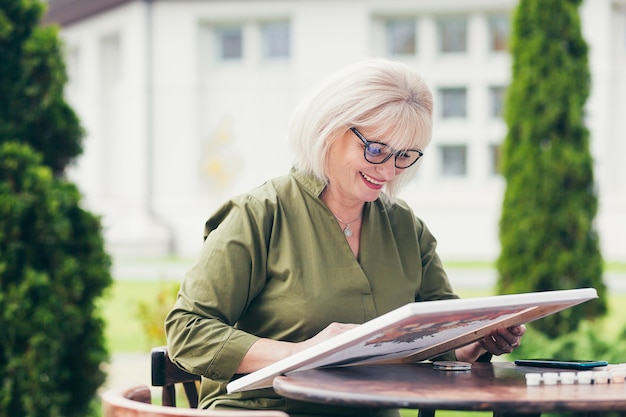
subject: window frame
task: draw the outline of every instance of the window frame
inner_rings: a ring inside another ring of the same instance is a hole
[[[498,85],[493,85],[489,87],[489,117],[492,119],[504,119],[504,109],[506,94],[506,86]]]
[[[466,119],[468,116],[468,89],[464,86],[458,86],[454,87],[439,87],[438,92],[440,102],[441,114],[440,112],[441,119],[449,120],[454,119]],[[462,111],[455,110],[454,108],[458,105],[449,101],[454,97],[454,93],[459,93],[462,92],[463,94]]]
[[[218,62],[235,62],[242,61],[244,56],[244,26],[241,24],[226,24],[222,25],[217,25],[212,29],[215,37],[215,57]],[[226,54],[228,47],[225,49],[225,40],[227,40],[224,35],[231,35],[235,33],[235,31],[238,32],[239,41],[238,50],[238,54]]]
[[[502,143],[490,143],[488,147],[490,166],[490,170],[489,172],[492,177],[497,177],[502,176]]]
[[[438,145],[438,150],[440,161],[440,166],[439,175],[443,178],[466,178],[468,175],[468,154],[469,152],[468,145],[463,143],[452,143],[448,144],[442,144]],[[452,151],[460,151],[461,158],[455,158],[451,161],[448,157],[455,157],[460,155],[446,155]],[[454,163],[451,166],[450,163]]]
[[[487,16],[488,23],[489,43],[488,47],[490,52],[493,53],[508,52],[511,32],[510,18],[508,14],[496,14],[494,13]],[[504,24],[504,28],[499,27],[500,24]]]
[[[292,48],[291,41],[291,26],[289,21],[278,21],[264,22],[260,23],[260,27],[262,50],[262,55],[264,60],[271,61],[287,60],[291,58],[291,52]],[[278,54],[274,49],[277,45],[279,52]],[[284,31],[283,34],[279,32]],[[281,37],[280,35],[286,35]]]
[[[384,20],[385,52],[388,56],[415,56],[418,52],[418,41],[417,36],[418,24],[415,18],[389,18]],[[402,31],[409,26],[411,26],[409,31],[412,32],[412,38]],[[403,35],[407,38],[398,39],[398,36],[402,37]],[[405,48],[406,44],[409,44],[409,48]]]
[[[438,51],[441,54],[462,54],[468,52],[468,32],[469,28],[468,21],[468,17],[464,15],[459,15],[457,16],[442,16],[437,18],[437,29]]]

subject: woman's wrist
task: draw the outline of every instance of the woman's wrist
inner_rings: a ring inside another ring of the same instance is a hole
[[[468,362],[474,362],[478,360],[482,355],[489,352],[482,346],[481,341],[478,341],[460,348],[455,351],[456,356],[459,361]]]

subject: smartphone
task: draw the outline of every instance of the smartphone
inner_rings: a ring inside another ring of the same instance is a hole
[[[551,368],[574,369],[583,370],[598,367],[607,366],[609,362],[598,360],[568,360],[546,359],[521,359],[515,360],[515,364],[521,366],[544,367]]]

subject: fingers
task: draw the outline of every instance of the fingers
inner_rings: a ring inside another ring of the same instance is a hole
[[[522,324],[522,325],[513,326],[508,328],[509,331],[513,334],[520,337],[524,335],[526,331],[526,326]]]
[[[351,329],[359,326],[358,324],[350,323],[342,323],[334,322],[327,326],[327,329],[332,329],[331,331],[335,333],[341,333]]]
[[[520,345],[520,337],[512,333],[507,329],[499,329],[494,336],[495,339],[499,346],[503,347],[507,345],[515,348]]]
[[[523,325],[518,326],[514,326],[497,330],[484,337],[480,342],[482,347],[491,353],[497,356],[504,354],[510,353],[521,344],[521,339],[527,328]]]
[[[358,326],[358,324],[348,323],[341,323],[333,322],[317,334],[311,338],[301,342],[297,343],[298,349],[296,352],[303,350],[311,346],[315,345],[333,337],[343,333]]]
[[[324,329],[318,334],[324,334],[324,338],[328,338],[345,332],[346,331],[358,326],[358,324],[348,323],[341,323],[333,322]]]
[[[494,337],[496,336],[488,335],[481,339],[480,342],[481,346],[486,350],[494,355],[499,356],[503,354],[511,353],[514,349],[514,347],[501,339]]]

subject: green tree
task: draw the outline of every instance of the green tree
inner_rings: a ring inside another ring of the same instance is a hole
[[[553,337],[575,330],[582,319],[592,319],[606,314],[605,287],[602,279],[603,263],[594,221],[598,205],[593,173],[593,163],[589,148],[589,133],[584,122],[584,108],[590,89],[590,75],[588,65],[588,46],[582,37],[578,9],[582,0],[520,0],[514,15],[511,40],[512,80],[508,90],[504,114],[509,130],[503,146],[503,174],[507,183],[500,222],[501,253],[497,261],[498,277],[497,292],[508,293],[591,287],[598,289],[599,299],[536,322],[534,326]]]
[[[56,175],[61,174],[68,163],[82,152],[82,143],[83,131],[76,115],[63,97],[63,89],[67,79],[62,53],[62,45],[58,36],[58,29],[54,26],[38,26],[44,9],[44,4],[39,0],[0,0],[0,98],[0,143],[8,141],[19,141],[30,145],[43,155],[43,162],[50,167]]]
[[[97,314],[94,301],[111,283],[110,260],[104,249],[99,219],[80,208],[80,195],[74,185],[56,178],[50,169],[41,163],[41,157],[28,146],[14,142],[0,144],[0,318],[0,376],[0,415],[57,416],[83,416],[105,376],[99,366],[107,359],[102,321]]]
[[[40,0],[0,0],[0,351],[0,416],[67,417],[87,415],[97,390],[106,378],[100,366],[108,357],[104,341],[103,322],[95,306],[96,299],[111,285],[110,258],[104,249],[100,219],[81,208],[80,194],[75,186],[63,178],[65,165],[81,152],[82,129],[77,118],[62,96],[66,77],[56,28],[38,26],[43,10]]]

